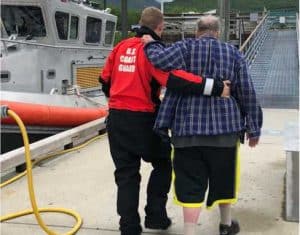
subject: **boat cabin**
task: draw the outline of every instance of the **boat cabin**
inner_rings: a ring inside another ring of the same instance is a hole
[[[65,94],[68,87],[76,86],[82,92],[88,92],[100,90],[100,86],[98,79],[99,74],[107,56],[113,46],[117,17],[109,13],[109,10],[101,10],[95,9],[82,1],[60,0],[1,0],[1,18],[0,22],[1,32],[1,52],[0,56],[1,68],[1,88],[5,91],[43,93],[52,93]]]

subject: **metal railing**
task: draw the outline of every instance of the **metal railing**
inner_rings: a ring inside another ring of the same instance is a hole
[[[299,33],[299,23],[300,23],[299,19],[299,15],[297,12],[296,17],[296,28],[297,38],[298,54],[298,66],[299,74],[300,74],[300,42],[299,38],[300,40]],[[299,79],[300,79],[300,75],[299,75]]]
[[[6,56],[8,53],[8,47],[15,46],[23,45],[30,46],[38,47],[53,48],[58,49],[85,50],[97,50],[110,51],[113,49],[109,47],[98,46],[98,44],[97,47],[86,46],[88,47],[78,46],[74,46],[56,45],[47,44],[32,42],[18,40],[14,40],[2,38],[0,38],[0,42],[2,42],[1,48],[4,52]]]
[[[297,12],[296,17],[296,25],[297,39],[297,40],[299,46],[299,15]]]
[[[260,22],[252,32],[240,48],[239,50],[244,54],[250,66],[255,58],[259,50],[264,42],[267,35],[269,25],[268,24],[268,14],[266,14]]]

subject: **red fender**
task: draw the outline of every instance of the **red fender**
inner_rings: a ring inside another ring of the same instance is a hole
[[[106,117],[108,114],[107,107],[97,108],[77,108],[53,106],[16,102],[1,100],[0,104],[8,106],[11,110],[18,114],[19,116],[26,125],[51,126],[77,126],[82,124],[99,118]],[[15,122],[11,117],[1,119],[1,124],[15,124]]]

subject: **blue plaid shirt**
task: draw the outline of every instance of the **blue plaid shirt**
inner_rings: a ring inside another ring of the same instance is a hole
[[[159,111],[154,128],[157,132],[171,128],[173,136],[216,135],[246,131],[250,137],[259,137],[262,124],[262,110],[257,100],[256,95],[249,72],[247,63],[241,53],[233,46],[227,43],[223,43],[215,38],[206,36],[196,39],[188,39],[172,44],[169,48],[156,41],[149,43],[145,48],[146,54],[155,67],[168,71],[175,69],[182,69],[204,77],[208,77],[221,80],[231,80],[231,98],[214,97],[199,95],[180,95],[169,90],[167,90]]]

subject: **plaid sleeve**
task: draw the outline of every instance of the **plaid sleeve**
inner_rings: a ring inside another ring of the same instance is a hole
[[[154,41],[147,44],[144,49],[148,58],[153,65],[157,68],[161,69],[165,71],[170,71],[176,69],[185,69],[186,67],[185,62],[185,58],[187,55],[187,47],[183,40],[175,43],[168,47],[166,47],[158,41]]]
[[[257,137],[261,136],[261,129],[263,121],[263,115],[262,110],[258,101],[256,95],[247,63],[243,56],[239,54],[238,62],[237,77],[238,77],[237,82],[237,96],[241,110],[246,122],[246,131],[250,138]]]
[[[160,130],[170,129],[172,127],[173,119],[175,114],[175,110],[178,97],[178,95],[170,90],[167,89],[167,90],[164,97],[159,109],[157,117],[153,128],[155,132],[159,133]]]

